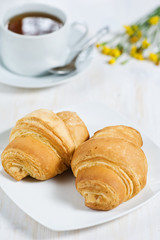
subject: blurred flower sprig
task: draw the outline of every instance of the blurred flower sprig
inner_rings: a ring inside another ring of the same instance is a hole
[[[108,56],[108,64],[115,64],[117,60],[118,62],[122,59],[122,55],[126,57],[127,55],[127,59],[120,62],[122,65],[129,61],[129,59],[134,58],[141,61],[145,60],[153,62],[156,65],[160,65],[160,6],[152,12],[131,25],[125,25],[123,33],[119,33],[113,34],[110,40],[97,44],[96,46],[102,54]]]

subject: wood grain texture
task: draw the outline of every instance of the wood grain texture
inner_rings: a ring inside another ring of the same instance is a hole
[[[141,128],[160,146],[160,109],[159,105],[160,99],[160,68],[148,63],[134,61],[130,61],[127,65],[121,66],[118,65],[110,66],[105,63],[106,59],[95,52],[95,57],[91,64],[85,71],[74,77],[72,81],[66,84],[52,88],[28,90],[8,87],[4,85],[0,85],[0,132],[14,125],[16,121],[27,113],[39,108],[46,108],[55,110],[60,108],[64,108],[75,103],[84,103],[91,100],[103,102],[135,123]],[[78,240],[100,240],[108,239],[115,240],[139,240],[143,239],[148,240],[160,240],[160,210],[159,205],[160,199],[160,195],[144,206],[126,216],[106,224],[101,225],[83,230],[67,232],[55,232],[51,231],[37,223],[19,209],[0,189],[0,240],[6,240],[10,239],[14,240],[47,239]],[[134,0],[130,1],[126,0],[93,0],[79,0],[75,1],[71,0],[61,0],[58,5],[66,7],[72,16],[72,19],[87,21],[91,33],[95,32],[98,28],[107,23],[113,31],[125,24],[132,22],[142,15],[148,12],[159,4],[159,0]],[[0,0],[1,12],[15,4],[10,0]],[[57,4],[58,1],[54,0],[47,1]]]

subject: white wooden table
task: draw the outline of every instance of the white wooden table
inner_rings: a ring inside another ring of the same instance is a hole
[[[160,67],[156,67],[149,63],[145,63],[136,61],[130,61],[127,65],[121,66],[118,65],[112,66],[107,65],[104,58],[96,53],[94,59],[89,67],[84,71],[78,75],[70,82],[64,85],[45,89],[33,89],[35,90],[12,88],[4,85],[0,85],[0,132],[14,125],[17,119],[29,112],[39,108],[57,109],[66,107],[74,103],[86,102],[91,100],[98,101],[105,103],[115,110],[121,113],[126,117],[137,124],[160,146]],[[148,240],[160,240],[160,195],[141,208],[119,219],[112,222],[83,230],[68,232],[57,232],[51,231],[37,223],[20,210],[0,189],[0,240],[6,240],[10,239],[15,240],[40,239],[89,240],[89,239],[96,240],[102,239],[115,240],[139,240],[143,239]],[[67,7],[74,19],[82,20],[87,22],[90,28],[90,32],[94,32],[100,27],[106,24],[110,25],[112,29],[118,29],[123,25],[132,22],[158,5],[160,1],[156,0],[111,0],[69,0],[53,1],[49,1]],[[0,12],[7,6],[14,4],[14,0],[7,0],[4,2],[0,0]]]

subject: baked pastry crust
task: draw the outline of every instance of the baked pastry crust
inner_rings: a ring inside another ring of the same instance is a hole
[[[10,136],[10,142],[6,148],[3,152],[1,157],[3,166],[6,172],[10,175],[17,180],[20,180],[28,175],[29,175],[39,180],[45,180],[53,177],[63,172],[70,166],[71,159],[74,151],[79,144],[88,139],[89,135],[87,128],[83,122],[75,112],[62,112],[56,114],[49,110],[45,109],[41,109],[32,112],[21,119],[17,121],[16,125],[12,130]],[[78,140],[78,131],[80,131],[80,137]],[[77,132],[76,139],[75,137],[74,132]],[[65,120],[66,115],[69,117]]]
[[[146,185],[147,177],[147,161],[144,153],[141,148],[142,144],[142,139],[140,133],[135,129],[125,126],[111,126],[113,127],[108,127],[96,132],[92,138],[79,146],[75,152],[71,164],[72,170],[76,178],[76,188],[85,199],[85,205],[91,208],[99,210],[109,210],[117,206],[121,203],[130,199],[140,192],[141,189]]]

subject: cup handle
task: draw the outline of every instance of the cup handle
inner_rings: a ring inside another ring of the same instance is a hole
[[[74,48],[85,38],[88,33],[88,28],[86,24],[86,23],[77,22],[73,22],[70,26],[70,31],[69,42],[68,44],[69,48]],[[79,30],[79,32],[78,37],[75,37],[75,32],[78,30],[76,29],[81,29],[81,35]]]

